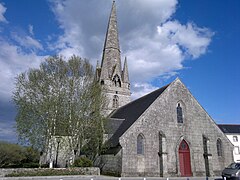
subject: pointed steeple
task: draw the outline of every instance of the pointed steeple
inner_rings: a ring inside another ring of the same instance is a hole
[[[95,75],[94,81],[95,79],[95,81],[99,81],[101,69],[99,66],[99,61],[97,60],[96,68]]]
[[[101,67],[102,71],[101,70],[101,75],[100,79],[105,79],[112,78],[111,76],[113,72],[113,67],[118,68],[115,70],[117,73],[121,73],[121,65],[120,50],[118,34],[117,22],[116,9],[115,1],[113,1],[112,8],[108,24],[108,26],[105,41],[103,50],[103,54]]]
[[[108,25],[106,36],[104,47],[104,50],[111,48],[113,48],[119,51],[120,51],[119,45],[118,32],[117,21],[116,8],[115,1],[113,1],[111,12],[109,20]]]
[[[127,57],[125,57],[124,65],[122,75],[123,82],[128,83],[130,83],[129,79],[128,70],[127,61]]]
[[[96,69],[97,69],[101,68],[99,66],[99,61],[97,59]]]
[[[99,82],[102,88],[102,92],[107,101],[103,108],[102,112],[104,116],[108,116],[112,111],[119,107],[123,106],[131,101],[130,83],[129,81],[127,65],[127,60],[125,60],[124,67],[122,71],[120,50],[118,34],[117,21],[116,8],[115,1],[113,1],[112,7],[108,23],[107,31],[104,45],[102,58],[101,67],[97,68],[99,74],[98,78],[98,82]]]

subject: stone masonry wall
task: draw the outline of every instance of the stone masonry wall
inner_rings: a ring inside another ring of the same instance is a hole
[[[233,161],[232,154],[232,144],[217,126],[215,123],[181,82],[178,78],[161,94],[158,98],[120,138],[120,143],[122,147],[122,176],[138,176],[136,175],[160,176],[159,153],[159,135],[160,131],[164,135],[165,147],[163,166],[163,176],[181,176],[180,171],[178,153],[179,144],[184,139],[188,144],[190,149],[191,169],[194,176],[206,176],[203,146],[203,136],[208,137],[209,170],[211,176],[219,175],[222,169]],[[140,133],[144,136],[144,155],[137,155],[137,137]],[[181,102],[183,109],[183,123],[177,123],[176,107],[178,102]],[[217,156],[217,139],[221,139],[223,151],[223,156]]]
[[[128,83],[123,83],[122,81],[122,86],[120,87],[116,87],[114,86],[112,81],[110,80],[104,80],[105,84],[103,88],[103,92],[106,98],[106,101],[104,114],[105,116],[109,115],[112,111],[116,109],[116,108],[113,107],[113,99],[115,95],[118,96],[119,99],[118,100],[119,107],[123,106],[130,102],[131,102],[130,92],[129,85]]]
[[[53,136],[50,141],[48,149],[48,152],[43,154],[40,159],[40,164],[48,164],[52,162],[54,165],[56,162],[57,159],[57,167],[63,168],[68,167],[68,166],[73,164],[74,160],[74,152],[71,150],[70,145],[71,137],[69,136]]]
[[[70,171],[74,169],[74,171],[78,171],[79,173],[79,175],[100,175],[100,171],[99,168],[95,167],[89,167],[87,168],[62,168],[52,169],[55,171],[68,170]],[[0,177],[3,177],[7,175],[8,174],[16,172],[44,172],[46,170],[50,170],[47,168],[48,169],[42,168],[22,168],[8,169],[0,168]]]
[[[100,167],[101,171],[102,174],[109,175],[120,176],[121,174],[122,165],[121,150],[115,155],[111,154],[102,155],[98,158],[100,158],[98,162],[98,167]]]

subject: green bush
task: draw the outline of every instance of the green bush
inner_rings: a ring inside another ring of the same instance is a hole
[[[35,163],[34,162],[30,163],[25,163],[23,164],[23,168],[38,168],[40,166],[39,163]]]
[[[11,163],[5,165],[1,165],[1,168],[22,168],[22,164],[16,163],[13,164]]]
[[[77,159],[75,159],[73,166],[76,167],[92,167],[93,166],[93,162],[89,159],[86,157],[81,157]]]
[[[39,162],[39,152],[30,147],[24,147],[17,144],[14,144],[6,142],[0,141],[0,168],[20,168],[24,167],[24,164],[29,164],[25,166],[32,167],[37,165],[35,164]],[[34,163],[35,165],[31,164]]]
[[[40,167],[43,168],[49,168],[49,164],[41,164]]]

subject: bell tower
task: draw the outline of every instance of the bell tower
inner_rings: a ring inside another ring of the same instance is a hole
[[[113,1],[111,12],[108,24],[103,51],[101,66],[99,66],[97,63],[96,74],[97,81],[102,85],[102,91],[106,98],[106,104],[103,110],[104,115],[108,115],[114,110],[130,102],[131,101],[130,96],[130,83],[129,79],[127,63],[127,59],[125,57],[124,65],[122,71],[121,58],[121,53],[119,43],[117,23],[116,8],[115,1]]]

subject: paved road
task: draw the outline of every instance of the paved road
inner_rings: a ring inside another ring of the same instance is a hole
[[[167,178],[153,177],[124,177],[118,178],[118,177],[100,176],[38,176],[36,177],[0,177],[0,180],[222,180],[222,178],[220,177],[211,177],[207,178],[205,177],[189,177],[191,178],[183,177],[171,177]]]

